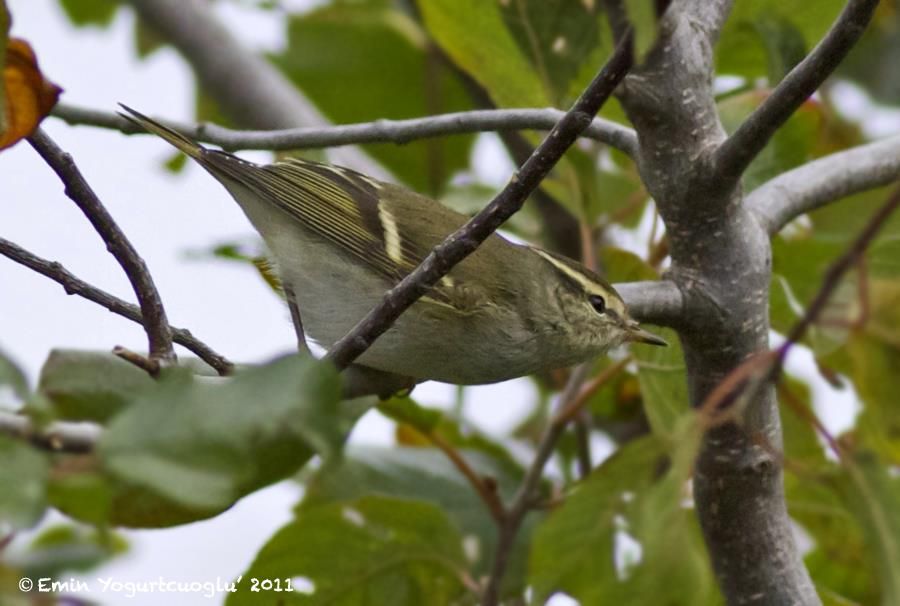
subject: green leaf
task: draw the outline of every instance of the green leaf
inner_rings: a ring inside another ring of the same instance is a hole
[[[142,19],[136,19],[134,23],[134,37],[135,49],[139,58],[144,59],[148,57],[160,48],[167,44],[167,40],[151,27]],[[184,154],[178,154],[185,162],[188,157]]]
[[[900,414],[897,409],[897,378],[900,374],[900,349],[883,343],[867,335],[856,334],[849,341],[847,349],[851,363],[851,375],[858,393],[864,405],[863,410],[857,420],[855,436],[861,446],[874,450],[887,462],[893,465],[900,465]]]
[[[617,166],[609,167],[601,165],[595,168],[596,186],[598,193],[596,206],[588,205],[587,210],[587,221],[591,224],[596,224],[597,219],[601,217],[608,223],[618,216],[618,223],[628,228],[636,228],[642,217],[648,198],[635,168],[631,165],[629,169],[625,170]]]
[[[660,278],[658,273],[640,257],[629,251],[613,247],[606,247],[601,250],[600,257],[602,267],[606,268],[605,278],[612,283],[653,280]]]
[[[677,441],[671,450],[672,464],[667,474],[659,479],[660,464],[669,449],[664,441],[652,435],[626,444],[594,472],[536,529],[530,564],[530,580],[539,604],[556,592],[564,592],[584,604],[648,604],[665,594],[665,604],[705,604],[718,602],[713,578],[693,513],[682,506],[684,487],[695,458],[701,434],[693,414],[688,414],[678,424]],[[616,556],[622,534],[629,535],[641,545],[639,560],[624,566],[617,565]]]
[[[839,13],[845,2],[838,0],[823,0],[814,4],[803,0],[756,0],[752,2],[736,2],[722,30],[716,48],[717,73],[741,76],[752,79],[773,74],[773,67],[780,64],[785,67],[797,59],[801,42],[805,49],[811,49],[823,36]]]
[[[71,469],[64,468],[54,475],[48,488],[49,501],[57,509],[74,519],[100,526],[119,526],[137,528],[164,528],[210,518],[222,512],[227,507],[208,507],[186,506],[179,501],[160,494],[142,485],[137,485],[99,470],[99,461],[93,460],[82,462],[73,459]]]
[[[788,377],[784,384],[784,388],[789,391],[794,401],[790,403],[785,396],[779,393],[782,426],[784,437],[784,455],[788,461],[806,469],[821,467],[826,465],[825,451],[817,436],[816,430],[810,418],[815,412],[810,404],[810,398],[809,389],[807,385],[792,377]],[[797,405],[805,408],[806,412],[796,409]]]
[[[882,206],[892,191],[890,186],[847,197],[810,214],[815,239],[825,243],[831,243],[843,249],[855,239],[877,209]],[[873,278],[900,278],[900,213],[894,213],[885,223],[874,242],[869,247],[866,253],[866,269]]]
[[[823,482],[822,478],[833,478],[838,472],[833,464],[825,476],[799,475],[794,472],[786,474],[787,503],[790,515],[814,540],[815,546],[805,557],[805,563],[816,586],[820,593],[843,598],[857,604],[878,604],[878,587],[870,550],[854,517],[844,501],[827,482]]]
[[[638,494],[634,500],[632,513],[628,518],[635,537],[642,545],[641,563],[632,570],[625,593],[632,604],[638,605],[652,603],[664,594],[668,603],[689,605],[720,604],[724,601],[719,594],[701,532],[694,512],[683,504],[687,493],[686,481],[691,477],[702,434],[693,413],[687,413],[678,421],[668,446],[671,467],[666,475],[651,486],[645,494]]]
[[[116,13],[119,3],[115,0],[58,0],[69,19],[73,24],[80,27],[87,26],[96,26],[105,27],[110,25]]]
[[[803,34],[796,25],[785,18],[771,15],[760,15],[754,20],[753,25],[765,50],[767,61],[767,73],[769,82],[778,83],[797,64],[806,56],[806,45]]]
[[[486,2],[482,0],[419,0],[418,4],[425,25],[432,36],[455,63],[487,90],[494,102],[501,107],[546,107],[552,100],[531,63],[522,53],[518,43],[504,21],[500,2]]]
[[[781,417],[784,436],[785,473],[784,480],[787,505],[791,518],[807,532],[815,544],[805,557],[805,563],[818,592],[826,604],[876,603],[876,583],[867,559],[865,542],[847,507],[823,479],[834,477],[838,470],[835,464],[827,459],[814,427],[807,415],[813,413],[809,400],[809,390],[805,384],[790,378],[786,386],[792,397],[791,401],[781,392]],[[806,407],[807,413],[797,410],[798,405]]]
[[[512,0],[497,3],[504,24],[518,47],[519,52],[530,63],[530,67],[537,75],[548,99],[556,106],[565,106],[571,103],[566,94],[583,61],[599,43],[600,29],[599,10],[597,4],[587,3],[582,0]],[[490,12],[494,3],[482,3],[481,11]]]
[[[112,533],[70,524],[57,524],[44,529],[31,543],[26,551],[14,558],[15,564],[27,576],[34,578],[50,577],[55,578],[74,571],[84,572],[92,569],[127,551],[128,544],[123,537]]]
[[[465,536],[469,537],[473,554],[472,563],[477,575],[487,574],[489,564],[496,546],[496,525],[485,505],[465,478],[442,453],[435,449],[406,447],[350,447],[342,460],[321,469],[309,480],[301,510],[319,507],[324,503],[351,500],[375,494],[431,503],[445,512]],[[495,481],[499,495],[506,501],[512,498],[522,477],[521,470],[516,473],[505,464],[481,452],[464,450],[459,452],[480,477],[488,477]],[[524,552],[515,551],[505,583],[510,587],[522,585],[525,559]],[[528,541],[528,525],[520,536],[520,541]]]
[[[48,458],[27,443],[0,436],[0,512],[0,520],[13,529],[31,528],[40,520],[46,507],[46,486],[49,470]]]
[[[135,400],[139,394],[153,387],[155,383],[146,372],[110,353],[69,350],[52,350],[41,370],[37,390],[52,403],[55,411],[61,419],[106,422]]]
[[[895,105],[900,104],[900,74],[896,68],[900,57],[900,31],[897,8],[888,3],[882,5],[875,13],[873,21],[847,58],[839,66],[838,73],[842,77],[849,78],[865,88],[867,93],[880,103]]]
[[[773,329],[787,333],[819,290],[825,271],[843,253],[878,207],[882,205],[888,194],[887,187],[848,197],[810,214],[812,227],[790,236],[780,236],[773,239],[773,278],[770,312]],[[900,339],[890,310],[900,278],[900,214],[895,213],[884,225],[878,236],[866,251],[864,268],[866,273],[866,298],[872,307],[871,320],[864,328],[868,334],[886,342],[900,346]],[[860,273],[856,269],[846,275],[823,315],[824,322],[812,329],[806,341],[819,356],[829,354],[845,343],[850,334],[848,326],[862,319],[863,302],[859,287]]]
[[[399,11],[385,7],[362,4],[337,4],[290,18],[287,49],[272,58],[291,80],[335,123],[410,118],[468,109],[472,106],[458,76],[430,50],[425,34],[415,22]],[[469,149],[474,138],[468,134],[411,143],[400,147],[393,144],[371,145],[365,148],[402,180],[416,190],[436,195],[451,175],[467,166]]]
[[[28,381],[21,369],[0,349],[0,403],[4,400],[2,393],[4,389],[9,389],[14,397],[19,400],[23,400],[27,398],[30,390],[29,389]]]
[[[423,407],[408,397],[395,397],[379,403],[378,408],[381,413],[399,423],[405,423],[427,435],[434,431],[442,421],[443,415],[440,411]]]
[[[597,150],[590,152],[574,147],[567,151],[565,158],[567,163],[559,168],[556,182],[552,181],[546,183],[545,188],[552,193],[555,197],[572,215],[588,225],[594,225],[599,214],[604,210],[606,199],[612,192],[600,189]],[[573,180],[577,183],[566,182]]]
[[[881,588],[880,603],[887,605],[900,605],[900,577],[897,573],[900,568],[900,486],[900,480],[869,454],[860,453],[844,461],[845,476],[839,484],[839,490],[861,527],[873,562],[877,569]]]
[[[142,486],[186,506],[201,509],[226,507],[248,492],[282,478],[293,472],[308,460],[312,449],[326,457],[334,456],[340,449],[347,429],[339,411],[340,388],[333,366],[307,358],[288,357],[265,366],[247,370],[230,379],[200,379],[183,372],[171,372],[157,382],[153,390],[143,392],[127,410],[112,420],[98,447],[105,469],[123,480]]]
[[[642,58],[652,47],[656,40],[658,31],[656,15],[656,2],[652,0],[626,0],[625,5],[628,19],[634,30],[635,50],[637,57]]]
[[[232,606],[277,602],[286,606],[294,604],[327,604],[338,606],[389,604],[393,606],[443,606],[459,602],[467,593],[460,580],[466,569],[461,535],[438,507],[425,503],[382,497],[367,497],[358,500],[331,504],[300,511],[296,520],[279,530],[260,551],[252,565],[243,575],[237,592],[229,595],[226,604]],[[251,578],[294,580],[294,592],[265,594],[251,592]]]
[[[658,327],[649,327],[651,331],[668,341],[668,347],[653,347],[636,345],[631,348],[638,365],[638,376],[645,409],[653,434],[664,436],[672,435],[678,421],[691,407],[687,388],[684,356],[677,333],[669,329]]]
[[[621,444],[649,432],[649,426],[643,405],[643,399],[637,375],[626,371],[621,372],[591,398],[587,405],[592,414],[594,427],[601,430],[613,440]],[[604,366],[610,365],[607,361],[600,363]]]

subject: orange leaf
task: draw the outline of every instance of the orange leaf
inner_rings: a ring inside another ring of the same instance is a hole
[[[0,134],[0,150],[10,147],[21,139],[31,135],[43,118],[47,116],[56,103],[62,89],[44,78],[39,69],[35,55],[29,44],[22,39],[11,38],[7,46],[6,62],[3,68],[3,75],[5,95],[4,104],[6,130]]]

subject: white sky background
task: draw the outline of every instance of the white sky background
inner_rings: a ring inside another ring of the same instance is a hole
[[[193,165],[174,178],[160,166],[172,153],[167,145],[149,136],[126,137],[110,130],[69,126],[51,117],[43,126],[61,147],[73,155],[79,167],[147,263],[157,283],[173,326],[185,327],[220,352],[237,361],[261,361],[294,348],[294,338],[287,311],[249,266],[219,261],[185,259],[185,253],[221,242],[247,239],[253,232],[241,212],[217,182]],[[130,10],[121,9],[111,29],[74,29],[61,13],[56,0],[6,0],[14,17],[13,34],[27,39],[36,50],[44,73],[66,89],[62,101],[112,111],[120,101],[152,115],[189,121],[193,116],[193,77],[183,60],[169,48],[139,62],[133,49],[133,18]],[[79,596],[108,604],[159,604],[163,596],[151,594],[128,599],[121,595],[101,595],[95,578],[111,576],[120,581],[154,580],[230,581],[244,570],[265,540],[288,519],[300,493],[296,484],[282,483],[246,498],[229,511],[211,520],[167,530],[128,531],[133,550],[112,564],[86,576],[95,592]],[[45,258],[56,260],[83,279],[128,300],[135,300],[126,278],[80,211],[63,193],[60,181],[25,142],[0,155],[0,235]],[[59,284],[0,257],[0,349],[13,356],[33,381],[51,348],[108,349],[117,344],[141,351],[147,346],[142,328],[78,297],[66,296]],[[533,397],[527,381],[470,389],[467,411],[477,424],[491,432],[506,431]],[[808,351],[798,350],[789,363],[790,371],[812,382],[820,414],[828,408],[824,420],[835,431],[852,423],[856,408],[852,392],[836,393],[817,378]],[[229,2],[218,4],[218,13],[247,44],[274,50],[283,41],[282,17],[239,8]],[[898,116],[875,112],[859,92],[847,87],[839,95],[850,114],[871,116],[878,135],[898,131]],[[483,138],[476,152],[485,157],[483,179],[500,184],[508,177],[507,163],[490,137]],[[353,440],[362,443],[389,444],[391,425],[372,413],[356,428]],[[454,392],[449,386],[426,384],[415,395],[426,404],[449,406]],[[221,599],[204,600],[195,594],[166,594],[166,604],[220,603]],[[250,159],[266,160],[267,153],[242,153]],[[294,0],[289,6],[310,4],[305,0]]]

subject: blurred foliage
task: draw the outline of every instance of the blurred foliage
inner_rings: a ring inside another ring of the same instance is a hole
[[[666,604],[721,604],[704,550],[698,527],[690,509],[683,506],[684,483],[689,477],[701,434],[693,413],[680,417],[669,440],[650,435],[633,441],[621,448],[582,482],[558,509],[537,529],[531,554],[530,577],[539,604],[556,591],[562,591],[585,604],[613,603],[638,605],[652,603],[664,595]],[[632,561],[621,561],[623,535],[640,544],[640,553]],[[666,459],[671,462],[664,472]]]
[[[839,74],[850,79],[861,86],[879,102],[894,105],[900,105],[900,74],[896,68],[900,57],[900,6],[895,2],[882,2],[879,6],[872,25],[860,42],[851,52],[847,59],[840,67]]]
[[[243,370],[232,380],[217,379],[198,366],[167,370],[157,381],[112,355],[62,350],[50,353],[34,390],[9,357],[0,354],[0,402],[20,404],[35,421],[93,421],[107,428],[97,451],[89,455],[47,454],[22,441],[0,438],[0,532],[33,528],[51,507],[84,524],[47,528],[28,545],[0,553],[0,602],[18,604],[13,582],[24,573],[57,576],[102,564],[125,548],[110,527],[167,527],[212,517],[249,493],[288,476],[306,486],[292,520],[265,543],[228,604],[260,604],[247,579],[258,576],[296,584],[295,591],[271,593],[282,604],[473,604],[498,544],[496,523],[469,481],[434,443],[435,436],[510,503],[569,375],[564,370],[537,377],[534,403],[506,436],[486,435],[466,415],[464,390],[451,414],[404,396],[377,404],[378,413],[396,425],[393,446],[342,446],[347,434],[372,401],[338,402],[338,379],[326,365],[290,358]],[[540,486],[541,506],[529,514],[518,536],[501,593],[510,600],[526,594],[535,605],[560,592],[586,604],[705,604],[722,604],[689,498],[688,483],[702,431],[690,408],[683,353],[675,332],[656,328],[670,348],[634,348],[629,364],[586,400],[588,444],[611,443],[613,454],[604,460],[595,452],[588,475],[576,473],[581,446],[573,431],[565,435]],[[292,15],[270,0],[220,0],[279,19],[287,37],[269,58],[333,123],[406,118],[483,107],[568,107],[592,77],[613,46],[599,0],[333,0]],[[900,366],[900,215],[889,221],[861,264],[846,276],[823,316],[804,338],[829,382],[854,388],[862,407],[852,427],[826,436],[815,415],[828,416],[828,398],[813,407],[808,386],[789,378],[781,391],[786,499],[791,516],[812,542],[804,558],[824,604],[900,604],[900,413],[895,402]],[[651,258],[643,235],[654,209],[633,161],[594,142],[580,142],[541,186],[598,246],[597,264],[611,282],[657,279],[666,262]],[[838,0],[744,0],[736,2],[715,50],[717,73],[737,80],[717,101],[724,128],[731,133],[820,39],[845,3]],[[770,311],[772,328],[784,334],[796,322],[821,285],[823,274],[887,195],[885,189],[855,195],[799,219],[773,241]],[[484,206],[497,190],[477,180],[471,157],[474,135],[368,146],[364,149],[400,181],[470,216]],[[794,114],[751,165],[742,183],[746,192],[805,162],[866,141],[860,126],[839,114],[828,85]],[[900,98],[900,12],[883,2],[870,29],[838,72],[878,101],[896,104]],[[73,25],[103,28],[114,22],[119,4],[111,0],[58,0]],[[638,53],[652,50],[657,24],[650,0],[628,0],[627,10],[636,23]],[[211,250],[214,257],[255,265],[277,291],[262,250],[226,243]],[[516,237],[535,242],[546,228],[530,206],[505,227]],[[134,53],[143,59],[167,42],[138,21],[133,28]],[[198,82],[195,108],[199,119],[226,122],[215,103]],[[616,351],[589,366],[588,381],[621,359]],[[604,118],[628,122],[613,100],[601,111]],[[525,133],[526,144],[536,145],[539,135]]]
[[[295,520],[277,532],[260,551],[236,592],[229,595],[225,603],[229,606],[260,604],[258,593],[252,593],[251,579],[301,579],[315,589],[313,596],[302,590],[279,595],[279,604],[390,604],[400,606],[443,606],[458,602],[466,593],[461,581],[467,566],[462,544],[463,537],[441,509],[428,503],[381,496],[368,496],[359,499],[326,504],[300,511]]]

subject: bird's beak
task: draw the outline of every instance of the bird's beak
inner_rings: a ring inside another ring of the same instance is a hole
[[[629,323],[628,330],[628,341],[633,342],[637,342],[661,346],[667,346],[668,344],[664,339],[648,331],[641,328],[637,322],[633,321]]]

